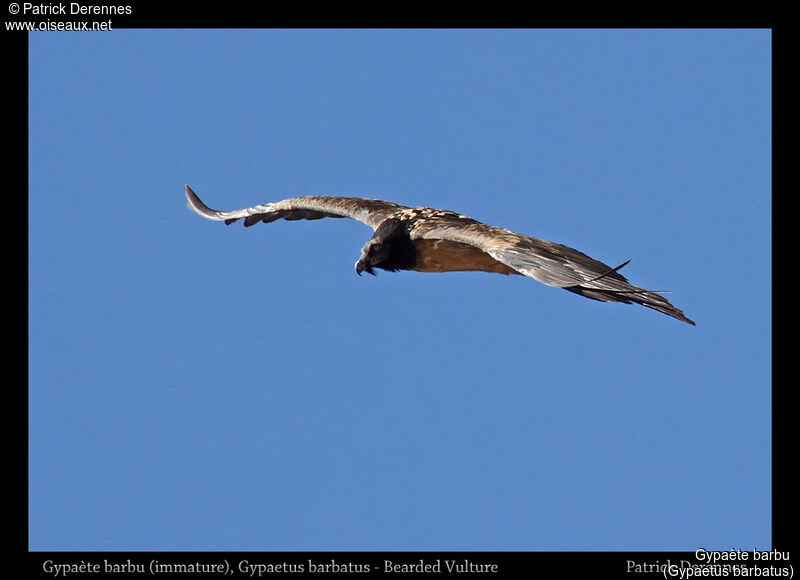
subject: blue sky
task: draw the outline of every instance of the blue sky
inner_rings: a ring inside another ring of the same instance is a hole
[[[37,550],[668,550],[771,548],[771,32],[764,30],[234,30],[117,30],[105,33],[34,33],[29,35],[29,548]],[[185,182],[212,207],[228,210],[305,194],[364,196],[455,210],[485,222],[572,246],[614,266],[631,257],[625,273],[634,284],[663,291],[698,324],[695,328],[643,307],[595,302],[524,278],[477,273],[356,275],[352,267],[371,230],[355,221],[278,222],[246,229],[204,221],[185,208]]]

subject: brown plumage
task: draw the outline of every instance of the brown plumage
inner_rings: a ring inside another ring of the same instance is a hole
[[[691,324],[695,324],[660,294],[632,285],[618,271],[629,262],[613,268],[569,247],[485,224],[455,212],[422,207],[411,208],[382,200],[362,198],[326,196],[303,196],[229,212],[218,211],[208,208],[187,185],[185,190],[189,208],[202,217],[229,224],[243,218],[246,227],[259,222],[269,223],[278,219],[295,220],[301,219],[312,220],[328,217],[356,219],[374,229],[373,237],[363,246],[356,268],[358,275],[365,271],[374,275],[374,267],[390,271],[409,270],[424,272],[474,271],[524,275],[550,286],[558,287],[595,300],[640,304]]]

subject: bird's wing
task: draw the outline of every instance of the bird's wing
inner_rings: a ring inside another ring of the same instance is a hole
[[[189,209],[207,219],[224,222],[229,224],[243,218],[245,227],[260,222],[269,223],[278,219],[295,220],[314,220],[327,217],[340,218],[349,218],[362,222],[374,230],[391,213],[406,208],[404,206],[381,200],[362,198],[326,196],[308,196],[292,198],[272,203],[263,204],[235,211],[224,212],[212,209],[205,205],[187,184],[185,190]]]
[[[472,246],[514,271],[548,285],[563,288],[595,300],[641,304],[694,325],[681,311],[670,304],[661,294],[632,285],[618,272],[628,261],[616,267],[611,267],[575,249],[556,243],[524,235],[505,229],[487,225],[462,215],[442,210],[421,210],[419,215],[413,217],[410,232],[412,240],[441,240]],[[477,259],[475,268],[458,268],[500,272],[496,264],[489,267],[481,267]],[[436,250],[436,244],[417,242],[417,247],[432,252]]]
[[[488,225],[462,215],[443,210],[433,210],[425,208],[415,208],[406,212],[404,216],[410,221],[410,235],[413,240],[441,240],[470,245],[517,272],[551,286],[566,287],[587,282],[612,269],[578,251],[563,245],[519,234],[509,230]],[[425,248],[435,246],[426,244]]]

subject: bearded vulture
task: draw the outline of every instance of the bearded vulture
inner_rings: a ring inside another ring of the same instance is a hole
[[[282,219],[291,220],[314,220],[327,217],[355,219],[372,228],[374,235],[363,247],[355,267],[356,272],[374,274],[374,267],[389,271],[408,270],[423,272],[478,271],[527,276],[547,285],[561,288],[594,300],[639,304],[666,314],[691,325],[696,324],[658,293],[632,285],[618,272],[629,260],[613,268],[569,247],[485,224],[455,212],[424,207],[411,208],[383,200],[351,197],[321,196],[303,196],[229,212],[219,211],[207,207],[187,184],[185,191],[189,209],[204,218],[229,224],[243,218],[245,226]]]

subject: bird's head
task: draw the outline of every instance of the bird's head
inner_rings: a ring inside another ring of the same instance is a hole
[[[368,241],[364,246],[361,251],[360,257],[355,266],[356,273],[360,275],[365,271],[372,275],[376,275],[373,268],[379,267],[386,262],[389,256],[389,249],[382,240],[373,238]]]
[[[356,273],[360,274],[365,271],[370,274],[375,275],[374,268],[379,268],[392,271],[411,269],[416,261],[416,250],[408,234],[404,224],[398,220],[388,220],[377,228],[373,236],[362,248],[359,260],[355,264]]]

